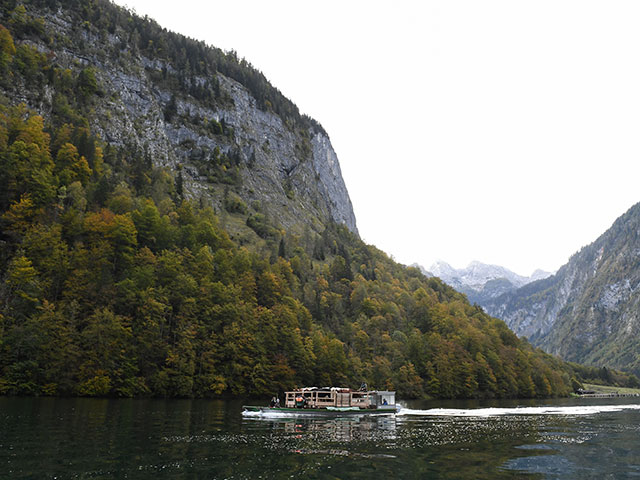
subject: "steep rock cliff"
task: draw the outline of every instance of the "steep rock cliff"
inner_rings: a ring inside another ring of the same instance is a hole
[[[129,18],[128,12],[111,4],[106,9],[115,19],[101,20],[109,23],[106,29],[97,28],[95,23],[82,22],[72,2],[61,2],[58,8],[50,9],[38,2],[27,2],[26,15],[40,22],[41,31],[21,41],[50,58],[54,68],[73,72],[90,69],[96,80],[98,92],[88,119],[91,127],[109,146],[138,150],[141,156],[156,165],[169,167],[180,179],[185,197],[212,204],[218,211],[224,211],[226,199],[231,195],[240,199],[238,210],[246,216],[259,213],[277,228],[299,233],[308,227],[319,232],[331,221],[345,225],[357,234],[356,221],[349,195],[342,177],[337,156],[325,131],[315,122],[309,119],[302,121],[296,107],[270,86],[271,97],[256,99],[262,93],[215,69],[216,62],[223,64],[240,79],[264,78],[242,59],[161,29],[151,21],[134,17],[134,21],[158,31],[157,37],[148,43],[188,45],[184,55],[192,56],[192,49],[209,63],[207,68],[196,68],[191,57],[184,62],[164,53],[170,48],[139,48],[145,42],[136,36],[138,29],[129,31],[118,23],[118,17]],[[41,113],[51,112],[57,102],[53,91],[26,83],[6,87],[2,93],[14,103],[21,102]],[[291,115],[280,114],[273,109],[274,96],[286,106]],[[243,230],[247,229],[239,221],[227,227]]]
[[[517,334],[526,336],[536,345],[570,360],[591,364],[640,371],[640,344],[637,340],[640,326],[640,203],[624,214],[598,239],[578,252],[553,277],[535,282],[499,297],[485,306],[488,313],[504,320]]]

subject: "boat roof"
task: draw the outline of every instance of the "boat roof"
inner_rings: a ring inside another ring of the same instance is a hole
[[[351,392],[387,394],[395,394],[395,391],[379,390],[365,390],[353,389],[346,387],[320,387],[313,386],[309,387],[302,387],[291,390],[295,392],[302,391],[335,391],[345,393]]]

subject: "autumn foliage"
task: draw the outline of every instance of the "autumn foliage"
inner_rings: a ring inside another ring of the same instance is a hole
[[[94,73],[86,68],[60,69],[27,43],[16,44],[8,29],[0,26],[0,82],[7,85],[17,79],[34,86],[46,84],[51,94],[51,109],[46,118],[5,98],[0,101],[0,394],[110,396],[216,397],[221,396],[267,396],[300,385],[370,386],[397,390],[400,397],[526,397],[564,395],[571,392],[574,369],[517,338],[502,322],[492,318],[442,282],[398,264],[339,225],[327,224],[297,235],[270,224],[267,217],[248,212],[245,204],[229,194],[227,212],[215,212],[205,199],[186,199],[179,172],[154,167],[153,158],[133,147],[110,145],[96,138],[89,125],[92,97],[101,93]],[[41,24],[16,7],[12,29],[39,35]],[[242,240],[233,239],[222,225],[221,214],[235,218],[248,232]],[[284,117],[294,111],[284,100],[272,104]],[[239,77],[242,71],[230,56],[224,67]],[[254,90],[273,94],[255,75]]]
[[[159,195],[152,182],[138,191],[102,157],[101,148],[94,138],[90,163],[72,140],[83,133],[68,124],[47,132],[42,118],[20,107],[4,108],[0,116],[0,158],[2,226],[2,289],[0,295],[0,391],[5,393],[61,395],[174,396],[266,395],[302,384],[358,385],[363,380],[376,387],[395,389],[404,397],[544,396],[566,393],[569,380],[560,363],[517,339],[502,322],[491,318],[438,280],[425,278],[417,270],[400,266],[340,226],[329,225],[324,232],[303,238],[281,233],[281,240],[268,256],[233,243],[211,208],[201,207],[179,197],[172,186]],[[149,171],[148,178],[167,178]]]

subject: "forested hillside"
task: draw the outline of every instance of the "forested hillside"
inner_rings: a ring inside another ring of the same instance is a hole
[[[113,396],[264,396],[298,385],[358,385],[363,381],[374,387],[396,389],[400,397],[530,397],[568,394],[585,373],[535,349],[439,280],[425,278],[418,270],[398,265],[374,247],[366,245],[347,226],[328,221],[319,228],[286,229],[246,205],[232,190],[225,189],[195,198],[184,191],[182,169],[156,163],[143,148],[108,141],[94,133],[97,111],[108,112],[99,65],[58,66],[56,52],[64,38],[53,37],[37,8],[77,6],[89,21],[109,31],[109,12],[116,11],[117,22],[135,24],[139,39],[121,49],[136,49],[153,30],[155,47],[170,51],[181,36],[157,33],[154,26],[105,2],[29,2],[28,7],[5,1],[0,37],[0,82],[9,94],[0,103],[0,394]],[[219,152],[202,164],[212,172],[208,182],[224,185],[233,162]],[[320,128],[283,100],[277,115],[310,128]],[[273,88],[259,85],[252,91],[258,101],[267,102],[260,92],[280,99]],[[253,71],[238,59],[223,68],[237,72]],[[33,46],[35,36],[50,43],[50,53],[43,53]],[[253,234],[233,237],[227,231],[240,225]],[[615,372],[607,372],[613,381],[624,383],[630,379]],[[16,94],[15,85],[29,85],[29,95]],[[203,57],[211,54],[203,45]]]

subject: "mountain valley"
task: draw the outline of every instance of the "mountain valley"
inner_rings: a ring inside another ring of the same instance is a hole
[[[637,385],[633,376],[570,364],[539,350],[440,280],[401,265],[360,239],[351,203],[330,138],[319,123],[303,114],[244,59],[173,32],[107,1],[52,0],[8,1],[0,5],[0,382],[0,394],[42,396],[153,397],[267,397],[297,385],[369,385],[396,390],[402,398],[494,398],[567,396],[585,381],[605,380],[618,385]],[[621,282],[601,303],[616,307],[634,291],[635,282]],[[605,255],[598,268],[619,269]],[[541,282],[554,283],[562,272]]]

